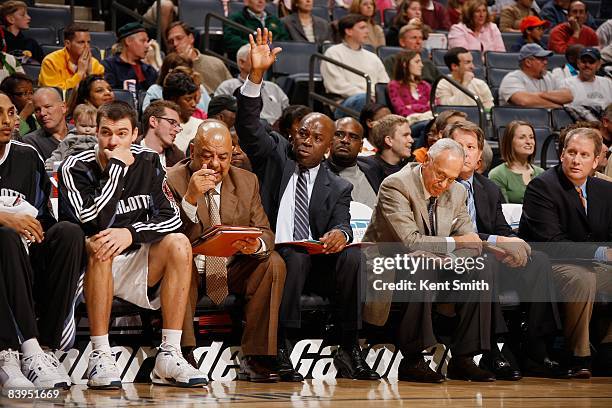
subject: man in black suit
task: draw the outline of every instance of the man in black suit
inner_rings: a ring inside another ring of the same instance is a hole
[[[569,132],[565,139],[559,165],[552,168],[530,182],[526,189],[519,231],[519,236],[531,241],[550,242],[546,249],[551,257],[560,260],[553,265],[553,277],[564,302],[565,315],[563,323],[565,336],[570,350],[573,354],[571,364],[572,376],[576,378],[589,378],[591,374],[591,355],[589,333],[589,326],[596,292],[612,293],[612,249],[609,244],[612,239],[612,183],[589,176],[597,166],[599,155],[603,145],[601,134],[595,129],[579,128]],[[597,362],[609,371],[612,366],[612,325],[608,323],[607,332],[597,348],[598,352]],[[571,262],[577,258],[593,260],[593,262]]]
[[[378,374],[369,368],[362,355],[358,342],[358,331],[361,325],[361,301],[359,283],[361,255],[357,248],[344,248],[352,239],[349,209],[352,187],[350,183],[334,174],[323,159],[329,148],[335,126],[329,117],[319,113],[311,113],[303,118],[296,136],[289,142],[276,132],[268,133],[259,120],[262,103],[260,91],[264,74],[274,61],[280,49],[271,50],[268,44],[272,42],[271,34],[265,28],[262,34],[258,28],[256,41],[249,35],[251,70],[245,83],[235,94],[238,100],[237,120],[235,126],[241,145],[251,161],[254,172],[260,180],[262,202],[276,236],[276,243],[312,239],[324,242],[323,255],[312,255],[292,247],[277,248],[287,266],[287,276],[279,314],[279,373],[283,381],[302,381],[302,376],[293,369],[286,346],[286,329],[300,328],[300,298],[307,279],[316,292],[325,288],[337,307],[336,319],[341,329],[341,345],[334,357],[334,363],[341,376],[362,379],[379,379]]]
[[[373,209],[376,202],[376,196],[380,183],[379,177],[377,177],[371,166],[364,162],[363,157],[357,157],[363,145],[363,127],[357,120],[351,117],[347,117],[336,120],[335,124],[335,131],[332,139],[330,155],[328,163],[332,171],[351,183],[353,187],[351,196],[353,201],[359,202],[364,204]]]
[[[474,123],[467,121],[460,121],[447,127],[443,134],[461,144],[465,153],[465,160],[458,182],[465,187],[468,194],[466,203],[474,228],[481,239],[503,250],[504,254],[500,254],[499,261],[489,257],[489,267],[495,268],[499,277],[496,281],[498,287],[509,287],[517,290],[524,299],[537,300],[529,305],[524,367],[528,374],[542,376],[563,377],[568,375],[567,370],[563,372],[558,363],[549,358],[547,350],[547,341],[559,328],[558,311],[553,303],[552,270],[548,256],[542,252],[532,251],[530,246],[516,235],[507,223],[502,210],[503,196],[498,186],[487,178],[476,172],[484,147],[484,132]],[[521,372],[512,366],[497,346],[497,335],[507,331],[499,303],[495,301],[492,305],[493,336],[490,352],[485,353],[480,361],[482,367],[494,372],[497,379],[517,380],[521,378]],[[507,284],[501,284],[505,280]]]

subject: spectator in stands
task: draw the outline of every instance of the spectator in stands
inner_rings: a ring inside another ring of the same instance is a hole
[[[60,142],[65,138],[68,133],[68,129],[65,118],[66,112],[66,106],[56,88],[45,87],[37,89],[33,96],[34,111],[37,120],[41,127],[23,137],[23,142],[34,146],[44,160],[50,157],[51,153],[55,150]]]
[[[115,89],[126,89],[134,92],[145,91],[154,84],[157,78],[157,72],[152,66],[142,62],[142,60],[145,56],[149,45],[149,40],[148,35],[141,23],[133,22],[120,27],[117,33],[117,40],[121,46],[121,52],[110,56],[104,59],[103,63],[105,70],[105,78],[110,85]]]
[[[566,89],[559,90],[552,75],[547,70],[547,65],[548,59],[553,53],[544,49],[536,44],[526,44],[521,49],[519,56],[519,65],[520,69],[508,73],[503,79],[500,85],[499,94],[499,100],[501,105],[515,105],[528,107],[557,108],[566,103],[571,102]]]
[[[24,1],[9,0],[0,5],[0,17],[1,21],[4,26],[2,30],[5,47],[5,52],[15,56],[24,63],[31,59],[39,63],[43,60],[43,52],[41,47],[36,40],[26,37],[21,30],[27,30],[30,26],[31,17],[27,14],[27,5]],[[38,22],[39,24],[44,22]]]
[[[198,128],[203,120],[193,116],[197,106],[198,96],[198,87],[190,76],[183,72],[178,71],[176,72],[171,72],[166,78],[163,85],[163,99],[174,102],[179,106],[180,110],[179,114],[181,130],[176,136],[174,142],[182,152],[186,151],[190,142],[195,136]]]
[[[209,103],[208,112],[208,119],[216,119],[225,123],[230,131],[234,126],[237,107],[236,98],[231,95],[219,95],[213,97]]]
[[[420,22],[410,22],[401,28],[399,34],[399,46],[408,51],[414,51],[422,55],[424,40],[428,30]],[[430,83],[437,79],[441,74],[433,62],[428,58],[422,60],[423,64],[422,79]],[[398,54],[392,54],[386,58],[383,62],[388,75],[392,76]]]
[[[278,123],[279,130],[280,134],[290,141],[296,136],[302,119],[312,111],[309,107],[302,105],[291,105],[284,109]]]
[[[566,79],[577,76],[578,74],[578,57],[584,46],[578,44],[574,44],[567,47],[565,54],[566,64],[562,67],[557,67],[552,70],[552,75],[556,84],[560,87]]]
[[[25,73],[23,68],[13,55],[0,51],[0,82],[7,77],[16,73]]]
[[[100,64],[96,58],[92,56],[90,46],[90,36],[88,28],[76,25],[70,25],[64,29],[64,48],[53,52],[44,57],[41,66],[38,82],[41,86],[57,87],[64,90],[76,88],[80,82],[88,75],[103,75],[105,70],[104,66]]]
[[[105,80],[103,76],[93,75],[89,75],[79,83],[78,89],[71,94],[68,102],[67,117],[72,117],[73,112],[76,107],[81,104],[87,104],[97,109],[103,104],[114,100],[115,98],[114,92],[109,83]]]
[[[598,130],[602,135],[602,123],[598,121],[585,121],[579,120],[567,126],[560,130],[558,145],[563,146],[566,137],[569,132],[575,129],[582,128],[586,128]],[[608,148],[604,143],[597,159],[598,159],[597,167],[591,172],[590,176],[608,181],[612,181],[612,178],[605,174],[605,169],[607,165],[610,152]]]
[[[612,147],[612,104],[609,104],[604,111],[601,120],[601,125],[600,131],[602,135],[604,145],[608,148]]]
[[[229,19],[247,27],[254,31],[258,28],[266,28],[272,32],[274,40],[279,41],[290,40],[289,35],[285,29],[283,23],[276,16],[269,14],[265,11],[266,0],[244,0],[245,6],[242,11],[237,12],[229,16]],[[244,33],[230,26],[224,26],[223,32],[225,47],[229,58],[233,58],[241,47],[247,43]]]
[[[295,41],[308,42],[319,44],[332,41],[332,30],[328,21],[318,16],[312,15],[313,4],[313,0],[292,0],[292,9],[290,14],[283,18],[282,21],[291,39]]]
[[[490,110],[494,104],[492,94],[486,82],[478,78],[474,78],[474,69],[473,56],[470,51],[462,47],[456,47],[449,50],[444,56],[444,60],[451,73],[452,78],[479,98],[485,109]],[[442,80],[438,85],[436,92],[436,97],[441,105],[475,106],[476,102],[474,101],[449,82]]]
[[[597,35],[593,29],[585,25],[587,15],[585,3],[578,0],[571,3],[569,9],[567,22],[565,22],[553,27],[550,33],[548,48],[555,53],[564,53],[569,45],[576,44],[581,44],[587,47],[596,47],[600,44]]]
[[[397,13],[393,18],[390,26],[386,35],[386,46],[399,46],[399,32],[404,26],[410,23],[423,26],[422,20],[421,5],[420,0],[402,0],[397,7]]]
[[[380,182],[378,181],[373,169],[368,163],[357,159],[363,145],[363,129],[360,123],[355,119],[351,117],[346,117],[337,120],[335,123],[335,132],[331,144],[330,155],[328,159],[330,169],[344,179],[350,182],[353,187],[351,194],[352,200],[363,204],[373,209],[376,203],[376,196]]]
[[[73,344],[76,327],[73,315],[79,278],[85,260],[83,254],[85,237],[78,226],[65,222],[57,223],[50,211],[51,183],[38,154],[31,146],[12,140],[11,135],[17,115],[15,107],[6,95],[0,93],[0,114],[3,120],[0,135],[0,199],[2,203],[0,217],[0,381],[4,394],[11,388],[33,389],[56,388],[68,388],[71,384],[70,378],[54,354],[55,350],[69,351]],[[24,353],[21,362],[18,353],[19,348]]]
[[[609,19],[606,21],[597,28],[596,33],[598,37],[599,41],[599,47],[604,48],[612,43],[612,19]]]
[[[263,77],[281,50],[277,48],[270,50],[271,36],[265,28],[258,32],[256,42],[249,35],[251,68],[247,80],[237,93],[238,105],[236,128],[242,146],[249,157],[261,185],[262,203],[270,221],[277,243],[316,238],[324,243],[323,254],[312,256],[292,246],[277,249],[287,264],[287,276],[279,314],[278,359],[281,381],[303,381],[302,375],[295,370],[289,357],[287,346],[288,335],[287,330],[301,328],[300,298],[306,283],[317,292],[324,288],[330,289],[330,281],[322,282],[314,271],[327,271],[332,278],[330,294],[336,306],[333,320],[340,323],[340,346],[334,355],[333,362],[340,376],[353,379],[378,380],[380,376],[369,367],[363,357],[358,341],[358,332],[361,327],[361,300],[359,295],[360,253],[355,247],[344,248],[352,239],[349,208],[352,185],[330,171],[324,155],[329,149],[335,126],[330,118],[320,113],[311,113],[302,120],[298,134],[291,142],[267,130],[259,120],[262,103],[259,95]],[[290,174],[290,183],[283,183],[283,174]],[[295,207],[295,202],[305,204]],[[313,188],[306,188],[309,183]]]
[[[536,148],[535,130],[529,122],[521,121],[513,121],[506,125],[505,132],[500,144],[501,155],[504,162],[491,170],[488,177],[499,186],[503,195],[505,202],[510,203],[522,203],[526,188],[530,181],[544,172],[542,168],[532,164],[535,156]]]
[[[449,30],[451,26],[449,18],[448,13],[445,6],[438,2],[433,0],[421,0],[421,7],[422,21],[434,30]]]
[[[449,17],[450,24],[452,25],[460,23],[461,19],[462,8],[466,0],[449,0],[448,2],[447,9]]]
[[[512,52],[519,52],[523,45],[530,43],[535,43],[546,49],[546,45],[541,42],[545,30],[549,25],[548,21],[539,19],[537,16],[527,16],[521,20],[519,25],[522,36],[512,46],[510,50]]]
[[[193,61],[193,69],[200,74],[206,94],[212,94],[223,81],[231,78],[231,74],[222,60],[213,56],[202,54],[194,45],[194,38],[193,29],[185,23],[180,21],[177,21],[170,24],[166,32],[167,53],[175,52]]]
[[[339,30],[343,38],[343,42],[326,49],[325,56],[350,66],[370,76],[371,82],[371,95],[375,95],[375,83],[389,83],[389,78],[381,61],[374,53],[366,50],[362,47],[366,42],[368,34],[367,18],[361,15],[350,14],[341,18],[338,24]],[[321,62],[321,73],[325,87],[327,91],[339,95],[344,99],[343,106],[359,112],[367,102],[366,97],[366,81],[360,76],[327,62]],[[337,108],[336,119],[346,114]]]
[[[434,120],[432,126],[427,134],[426,145],[415,150],[414,149],[413,155],[416,162],[423,163],[425,162],[428,150],[435,142],[443,137],[445,128],[449,125],[467,119],[467,114],[463,112],[455,110],[446,110],[439,113]]]
[[[174,52],[167,55],[164,59],[155,84],[151,85],[147,91],[142,103],[142,110],[146,109],[151,102],[162,98],[163,83],[168,74],[178,67],[184,67],[193,71],[193,62],[191,59]],[[198,102],[197,107],[204,112],[207,111],[210,98],[207,91],[203,85],[199,86],[200,95]],[[200,80],[201,76],[196,72]]]
[[[461,18],[462,22],[451,27],[448,36],[448,48],[463,47],[469,50],[477,50],[482,52],[493,51],[504,52],[505,48],[500,31],[496,25],[491,21],[487,6],[486,0],[472,0],[464,4]]]
[[[376,121],[372,129],[370,138],[371,142],[376,148],[376,154],[365,157],[363,161],[371,170],[373,175],[371,178],[378,192],[378,187],[386,177],[399,171],[407,164],[412,152],[412,146],[414,141],[412,137],[409,122],[405,117],[393,114],[389,114]]]
[[[542,19],[549,21],[551,27],[554,27],[560,24],[568,21],[568,17],[569,15],[568,10],[572,1],[573,0],[549,0],[542,8],[539,14]],[[587,12],[586,25],[593,29],[597,29],[597,25],[595,20],[591,14]]]
[[[142,117],[143,135],[140,145],[155,151],[159,154],[161,164],[166,168],[171,167],[185,158],[185,153],[179,148],[174,143],[177,133],[181,130],[180,107],[174,102],[163,100],[159,100],[151,103],[145,110]]]
[[[519,229],[519,235],[528,241],[553,243],[545,246],[551,258],[571,259],[575,258],[592,259],[593,263],[584,262],[569,265],[561,262],[553,264],[553,277],[560,294],[560,300],[565,310],[563,325],[568,350],[571,354],[570,366],[573,378],[591,378],[592,362],[600,363],[602,368],[609,372],[612,365],[612,327],[607,320],[602,328],[603,340],[596,347],[598,354],[592,360],[589,331],[589,327],[597,292],[607,295],[612,294],[612,270],[610,266],[612,251],[605,243],[612,241],[612,219],[609,215],[612,211],[612,183],[591,177],[591,173],[597,166],[597,158],[602,147],[602,137],[596,129],[579,128],[569,132],[565,139],[559,165],[549,169],[530,183],[526,190]]]
[[[521,25],[523,19],[529,16],[536,17],[537,19],[537,13],[533,8],[534,0],[516,0],[515,4],[501,9],[499,28],[501,32],[523,32]]]
[[[600,117],[599,112],[603,112],[608,105],[612,103],[612,80],[607,77],[597,76],[596,74],[601,66],[601,56],[599,50],[595,48],[583,48],[579,55],[578,64],[579,75],[564,80],[563,88],[568,88],[571,93],[572,101],[568,106],[580,111],[586,107],[597,110],[596,120]]]
[[[394,112],[400,115],[405,116],[430,112],[429,100],[431,89],[431,85],[421,79],[423,64],[419,53],[412,51],[406,51],[398,54],[392,80],[388,83],[388,91],[390,102]]]
[[[353,0],[349,12],[355,14],[364,15],[367,19],[368,33],[368,37],[365,43],[370,45],[375,48],[385,45],[385,36],[382,27],[375,22],[374,18],[376,14],[376,6],[374,0]]]
[[[97,128],[96,123],[97,108],[87,104],[80,104],[75,107],[73,114],[74,129],[68,133],[72,133],[78,135],[94,136],[95,138]]]
[[[386,105],[374,102],[370,102],[364,106],[360,114],[359,121],[364,130],[364,141],[361,155],[369,156],[370,155],[375,154],[376,150],[370,139],[371,135],[371,131],[375,123],[382,118],[392,114],[391,110]]]
[[[190,242],[183,234],[175,233],[181,226],[180,212],[166,185],[166,172],[156,153],[133,145],[137,137],[136,112],[125,102],[115,101],[101,106],[97,115],[98,147],[71,157],[60,167],[59,190],[60,213],[66,219],[79,225],[88,237],[86,244],[88,259],[84,285],[92,345],[86,372],[89,388],[121,389],[121,374],[112,353],[108,337],[111,302],[113,295],[146,309],[162,309],[163,322],[160,347],[151,376],[153,383],[196,388],[207,384],[206,375],[190,365],[181,354],[180,342],[192,271],[192,255]]]
[[[16,73],[3,80],[0,84],[0,91],[4,92],[11,100],[17,109],[19,116],[20,123],[19,132],[21,136],[36,130],[40,127],[34,115],[34,105],[32,101],[33,95],[33,80],[23,73]]]
[[[265,120],[270,124],[274,124],[281,116],[283,110],[289,106],[289,99],[282,89],[276,84],[270,81],[264,81],[265,86],[262,87],[262,98],[264,103],[260,118]],[[236,78],[229,79],[220,84],[213,95],[233,95],[236,89],[243,85],[248,75],[251,65],[249,58],[250,44],[245,44],[240,48],[236,54],[236,59],[240,72]]]

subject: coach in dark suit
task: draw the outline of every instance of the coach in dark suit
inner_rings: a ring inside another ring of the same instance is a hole
[[[236,256],[222,260],[225,267],[214,270],[207,264],[213,257],[206,257],[202,268],[207,293],[214,303],[221,303],[229,292],[245,296],[245,325],[241,342],[243,357],[239,378],[260,382],[278,381],[278,375],[272,366],[264,364],[266,359],[258,356],[276,355],[278,313],[284,285],[285,264],[274,250],[274,235],[269,226],[268,220],[261,205],[257,179],[252,173],[230,165],[232,154],[232,140],[229,130],[224,123],[216,120],[207,120],[201,124],[190,147],[191,157],[181,161],[168,170],[169,187],[179,204],[185,233],[191,242],[197,240],[207,228],[217,224],[251,227],[258,227],[264,233],[257,239],[240,240],[233,243],[237,250]],[[195,269],[183,329],[182,347],[192,347],[196,345],[193,330],[193,317],[198,299],[199,275]],[[210,280],[210,274],[224,273],[221,292],[211,293],[216,283]],[[215,201],[212,209],[211,199]]]
[[[503,196],[498,186],[487,178],[475,171],[482,154],[484,143],[484,134],[478,126],[468,121],[460,121],[446,127],[445,136],[453,139],[463,146],[466,158],[458,181],[468,192],[466,204],[474,229],[482,239],[504,250],[506,254],[504,259],[500,262],[489,257],[488,266],[497,271],[499,277],[496,281],[499,288],[507,286],[516,290],[528,301],[537,298],[537,302],[529,303],[525,369],[531,374],[559,377],[568,376],[557,363],[549,358],[546,345],[548,339],[560,328],[558,312],[553,301],[552,272],[550,262],[547,255],[541,252],[533,251],[527,243],[516,236],[506,221],[502,209]],[[491,352],[485,354],[480,361],[480,365],[494,372],[497,379],[517,380],[521,378],[520,370],[514,368],[497,347],[496,335],[507,331],[499,302],[493,302],[492,319],[494,323]],[[501,283],[504,279],[509,282],[506,286]]]
[[[352,239],[349,209],[352,186],[329,170],[327,163],[322,161],[329,148],[334,129],[332,120],[321,113],[312,113],[302,119],[297,135],[293,137],[291,143],[276,133],[268,133],[258,120],[262,105],[260,92],[263,75],[272,64],[280,49],[271,50],[265,41],[273,42],[265,29],[257,34],[257,44],[250,35],[251,70],[245,84],[236,91],[238,102],[237,120],[235,125],[241,146],[247,154],[260,181],[262,201],[278,243],[308,239],[316,239],[324,243],[324,254],[315,256],[291,247],[280,248],[279,252],[286,262],[288,272],[279,317],[279,361],[281,365],[281,379],[298,382],[303,378],[293,369],[283,342],[286,328],[300,328],[300,297],[308,278],[313,290],[330,295],[336,307],[336,320],[341,330],[341,345],[333,359],[340,376],[363,379],[379,379],[378,374],[369,368],[362,356],[357,340],[361,321],[361,301],[359,288],[360,252],[357,248],[344,248]]]
[[[569,132],[565,139],[560,165],[553,167],[529,183],[525,195],[519,233],[525,240],[548,242],[547,249],[551,257],[566,260],[553,265],[554,277],[564,303],[565,313],[563,324],[565,336],[573,356],[571,369],[574,377],[589,378],[591,374],[591,357],[589,333],[589,324],[596,292],[612,293],[612,268],[609,263],[612,259],[612,250],[609,245],[612,240],[612,183],[589,176],[596,169],[602,146],[602,135],[594,129],[579,128]],[[612,325],[608,324],[607,332],[598,348],[598,362],[609,371],[612,366]],[[571,263],[574,258],[579,258],[608,263]]]

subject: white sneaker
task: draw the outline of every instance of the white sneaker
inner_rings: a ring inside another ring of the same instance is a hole
[[[167,385],[172,385],[180,387],[201,387],[207,385],[206,375],[199,370],[195,368],[185,360],[180,350],[174,346],[167,343],[162,343],[157,354],[154,368],[150,375],[151,379],[154,384]]]
[[[18,352],[9,349],[7,350],[0,351],[0,386],[3,388],[35,388],[34,384],[24,376],[21,370],[20,360]]]
[[[93,350],[90,354],[87,371],[88,380],[87,387],[94,389],[121,389],[122,387],[120,373],[116,364],[114,354],[101,350]]]
[[[71,379],[62,363],[58,360],[56,356],[52,351],[48,351],[47,354],[51,360],[54,366],[56,366],[59,374],[67,384],[69,386],[73,385],[72,384]]]
[[[53,358],[48,354],[41,352],[22,360],[21,367],[22,371],[26,378],[32,382],[36,387],[43,388],[62,388],[66,389],[70,387],[70,383],[66,378],[65,374],[61,373],[56,363],[57,359]]]

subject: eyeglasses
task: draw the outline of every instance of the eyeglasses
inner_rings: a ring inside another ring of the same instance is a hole
[[[158,119],[166,120],[170,125],[180,130],[182,130],[181,124],[177,121],[171,118],[164,117],[160,116],[154,116]]]

